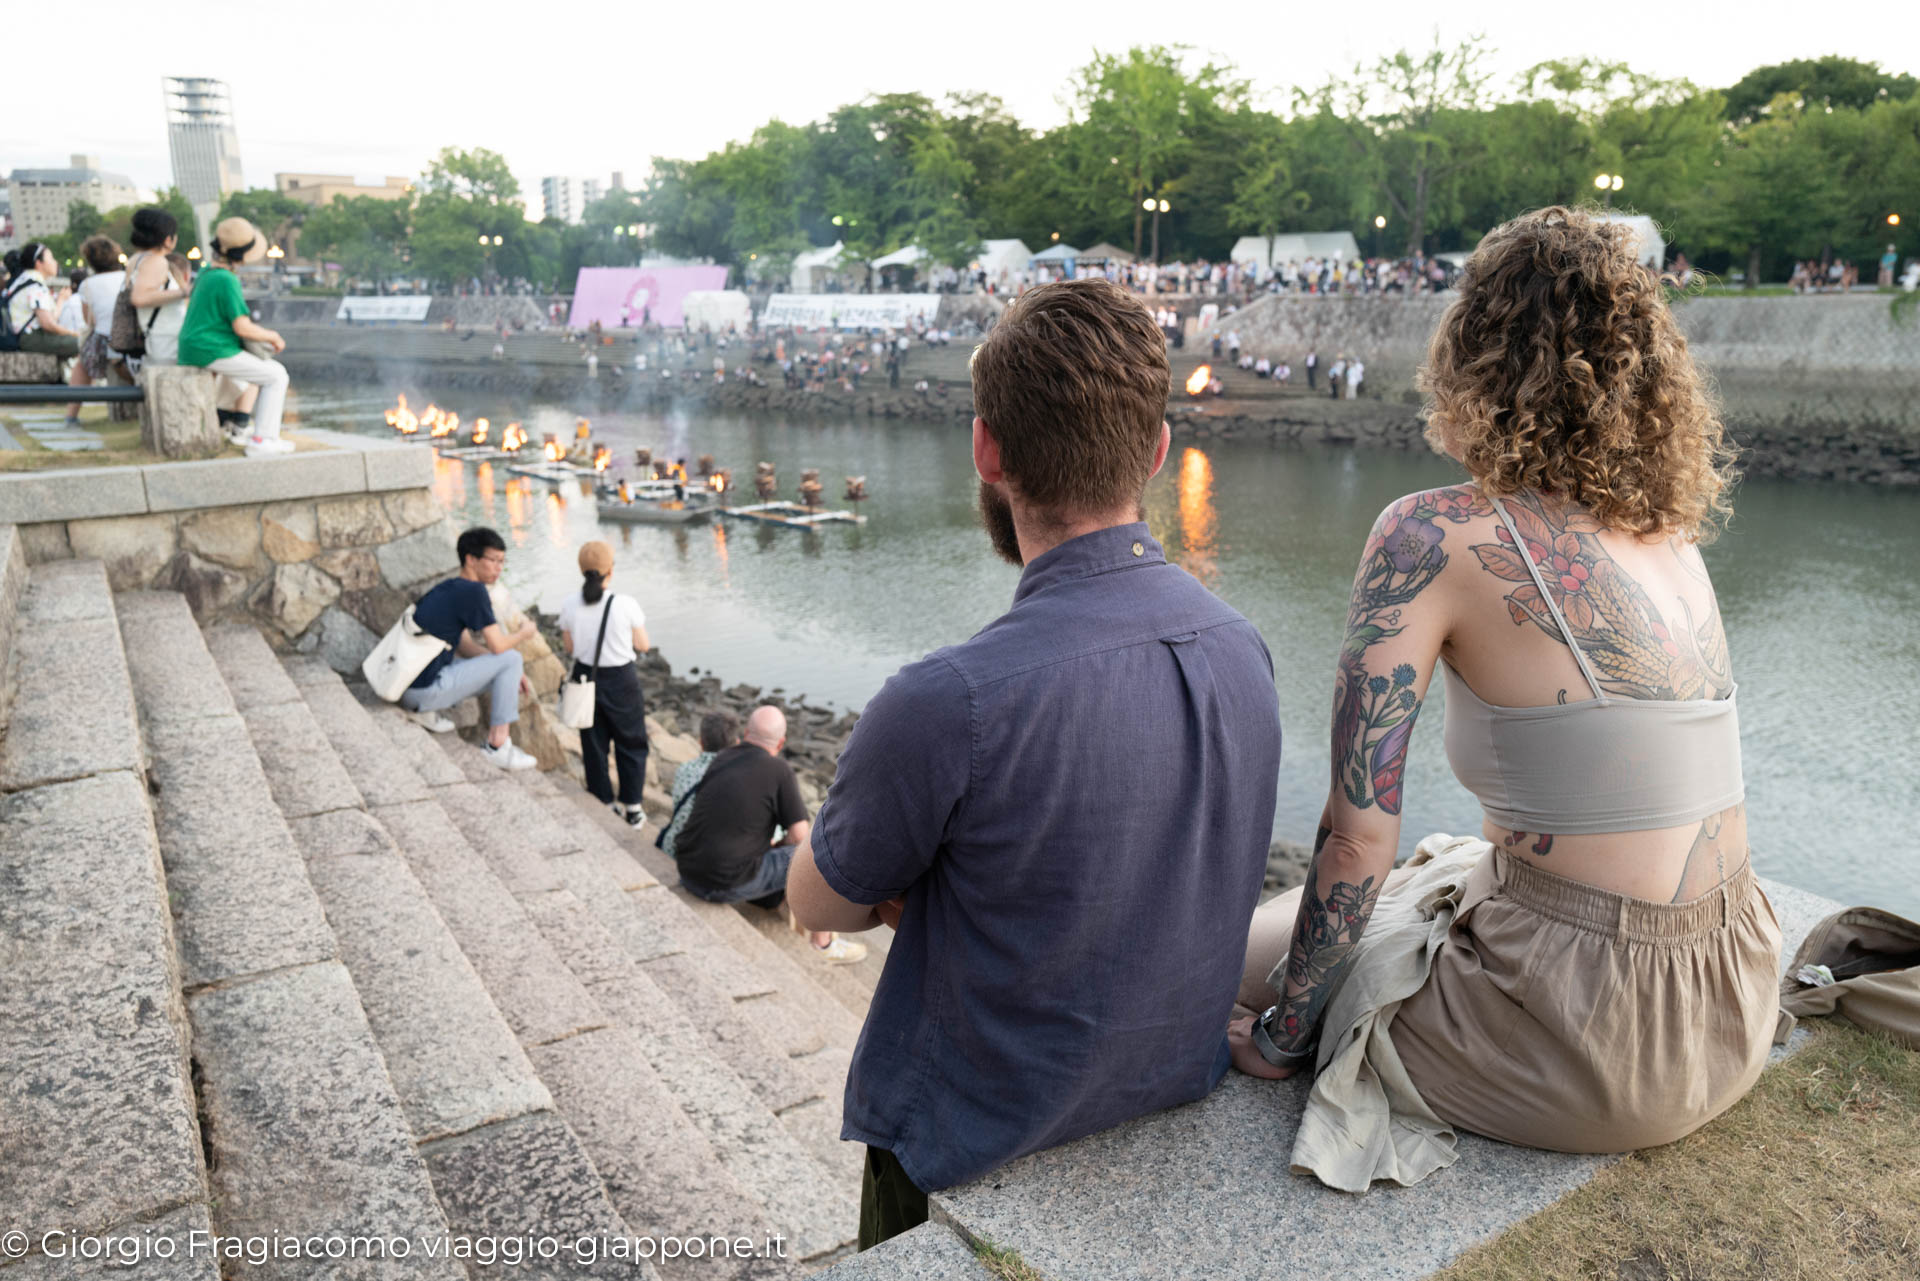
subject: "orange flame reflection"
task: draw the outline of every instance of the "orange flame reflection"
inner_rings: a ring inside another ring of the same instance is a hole
[[[1211,583],[1217,576],[1216,549],[1217,514],[1213,498],[1213,474],[1209,456],[1200,449],[1189,447],[1183,451],[1177,485],[1179,519],[1184,549],[1183,566],[1198,579]]]
[[[601,445],[595,448],[593,459],[593,467],[596,472],[604,472],[610,467],[612,459],[611,449],[607,446]]]

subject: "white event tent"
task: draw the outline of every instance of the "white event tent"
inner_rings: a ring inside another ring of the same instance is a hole
[[[1007,276],[1026,270],[1033,257],[1032,253],[1024,242],[1018,239],[991,239],[983,242],[976,260],[977,268],[985,272],[988,280],[997,282]]]
[[[888,267],[901,266],[917,267],[929,257],[925,250],[915,245],[910,245],[871,261],[868,265],[877,271]]]
[[[1599,216],[1602,221],[1626,226],[1635,238],[1637,260],[1658,270],[1664,266],[1666,243],[1653,219],[1647,216],[1621,213],[1603,212]]]
[[[1356,239],[1350,232],[1286,233],[1271,237],[1255,235],[1239,237],[1229,255],[1230,261],[1237,263],[1251,263],[1266,267],[1275,264],[1333,257],[1340,261],[1351,261],[1361,257]]]
[[[814,293],[840,266],[844,243],[838,240],[830,246],[810,249],[795,256],[789,278],[792,291],[798,293]]]

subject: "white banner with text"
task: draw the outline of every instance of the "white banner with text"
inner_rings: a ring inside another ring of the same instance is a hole
[[[914,318],[930,325],[939,307],[940,294],[773,294],[759,318],[763,327],[866,329],[905,329]]]
[[[341,321],[425,322],[432,300],[431,295],[396,295],[392,296],[351,296],[342,298],[337,317]]]

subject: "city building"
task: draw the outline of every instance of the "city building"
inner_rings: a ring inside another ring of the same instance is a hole
[[[581,212],[583,216],[585,210],[601,198],[606,193],[602,185],[597,179],[588,178],[582,180],[581,189]]]
[[[193,206],[217,205],[227,193],[245,188],[228,87],[224,81],[198,77],[166,77],[163,81],[174,184]]]
[[[282,195],[316,207],[328,205],[337,196],[397,200],[404,199],[412,192],[413,182],[409,177],[389,175],[377,180],[346,175],[302,173],[275,173],[275,187]]]
[[[618,192],[627,190],[623,171],[613,171],[611,178],[611,190]]]
[[[541,183],[544,217],[558,220],[563,223],[571,223],[576,220],[572,197],[572,179],[564,177],[549,176],[542,179]]]
[[[66,231],[69,206],[77,202],[89,203],[102,212],[135,203],[140,195],[127,176],[102,170],[97,157],[73,154],[70,167],[61,169],[14,169],[8,179],[14,240],[21,243]]]

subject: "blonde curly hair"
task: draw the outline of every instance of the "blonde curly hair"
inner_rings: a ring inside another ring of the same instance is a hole
[[[1459,298],[1446,310],[1416,381],[1426,395],[1427,440],[1461,460],[1483,491],[1498,497],[1526,490],[1556,493],[1575,500],[1606,527],[1648,535],[1678,535],[1709,542],[1731,510],[1724,495],[1734,478],[1733,455],[1712,397],[1664,298],[1661,279],[1637,262],[1631,231],[1582,211],[1556,206],[1530,212],[1496,228],[1483,239],[1464,269]]]

